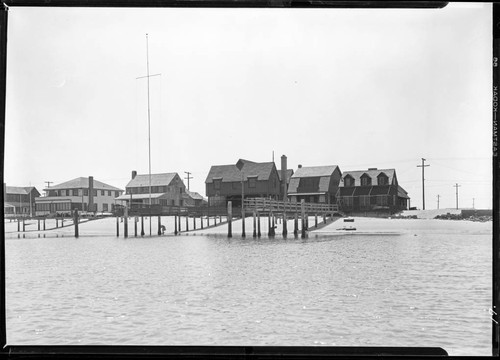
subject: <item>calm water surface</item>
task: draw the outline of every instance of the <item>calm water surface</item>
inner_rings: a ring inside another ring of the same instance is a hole
[[[452,235],[423,233],[418,236],[407,234],[396,236],[325,236],[306,239],[243,239],[208,236],[169,236],[149,238],[83,237],[79,238],[6,239],[7,313],[8,344],[62,344],[195,345],[412,346],[440,346],[453,355],[491,355],[491,321],[488,314],[491,300],[491,235],[477,234]]]

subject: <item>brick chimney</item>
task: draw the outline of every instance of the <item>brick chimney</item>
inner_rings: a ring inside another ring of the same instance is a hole
[[[282,185],[281,183],[282,189],[282,197],[283,201],[286,201],[287,197],[287,158],[284,154],[281,157],[281,173]]]
[[[137,173],[137,171],[133,170],[132,173],[131,178],[134,179],[136,177]]]

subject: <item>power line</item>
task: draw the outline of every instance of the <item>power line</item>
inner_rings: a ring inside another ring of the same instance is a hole
[[[422,169],[422,189],[423,205],[422,209],[425,210],[425,196],[424,173],[424,168],[429,166],[431,165],[424,165],[424,162],[427,160],[423,158],[422,159],[422,164],[421,165],[417,165],[417,167],[421,167]]]
[[[188,183],[188,192],[190,189],[189,180],[194,178],[189,176],[193,173],[189,172],[186,172],[185,170],[185,172],[187,175],[188,176],[184,178],[187,179]]]
[[[456,187],[456,209],[458,209],[458,187],[459,187],[461,186],[457,183],[453,186]]]

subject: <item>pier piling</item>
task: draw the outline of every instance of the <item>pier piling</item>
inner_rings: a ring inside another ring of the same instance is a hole
[[[141,216],[141,237],[145,235],[144,228],[144,216]]]
[[[124,230],[124,238],[127,238],[128,236],[128,208],[126,207],[125,206],[123,218]]]
[[[137,226],[138,218],[136,215],[134,218],[134,236],[137,237]]]
[[[282,234],[285,238],[287,235],[287,216],[285,211],[283,214],[283,221],[282,219],[283,227]]]
[[[230,200],[227,205],[227,210],[228,228],[228,237],[231,238],[232,236],[232,203]]]
[[[257,234],[256,227],[256,213],[257,212],[253,211],[253,238],[256,238]]]
[[[78,210],[75,209],[74,211],[74,215],[73,219],[74,223],[74,230],[75,238],[78,238],[79,236],[79,221]]]
[[[159,214],[158,219],[158,235],[161,235],[162,234],[161,229],[161,217]]]
[[[259,239],[261,236],[261,227],[260,214],[261,213],[257,212],[257,235]]]

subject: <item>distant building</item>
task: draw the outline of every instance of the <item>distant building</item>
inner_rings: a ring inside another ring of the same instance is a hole
[[[31,186],[27,187],[21,187],[7,186],[4,182],[4,213],[6,217],[17,216],[31,216],[35,215],[35,199],[41,195],[36,188]]]
[[[188,206],[195,206],[197,207],[202,206],[206,206],[209,202],[203,198],[203,196],[196,192],[191,192],[193,191],[186,190],[185,196],[183,197],[184,199],[184,203]]]
[[[338,192],[339,204],[344,212],[350,213],[361,212],[371,212],[394,213],[407,209],[409,197],[408,194],[398,183],[395,169],[385,169],[369,168],[368,170],[348,171],[343,173],[342,180]]]
[[[114,210],[115,204],[115,198],[119,197],[123,192],[123,190],[96,180],[91,176],[87,177],[81,177],[44,189],[47,195],[44,197],[38,197],[35,199],[36,205],[36,214],[41,216],[52,214],[68,214],[75,210],[91,212],[110,212]]]
[[[288,191],[288,198],[293,202],[300,202],[301,200],[305,200],[305,202],[315,203],[336,204],[336,195],[341,177],[341,171],[337,165],[325,166],[304,167],[299,164],[297,171],[291,176]]]
[[[274,162],[266,162],[258,163],[240,158],[236,164],[222,165],[215,165],[211,167],[205,182],[206,186],[206,194],[210,205],[225,205],[228,201],[232,201],[233,206],[241,206],[242,188],[242,181],[244,198],[262,197],[276,199],[280,198],[281,190],[279,174]]]
[[[148,207],[151,198],[151,204],[156,208],[163,206],[187,206],[186,201],[188,198],[186,195],[186,188],[180,176],[176,172],[170,173],[151,174],[151,194],[150,191],[150,178],[149,174],[142,174],[138,175],[136,171],[132,171],[132,178],[126,186],[125,194],[117,198],[117,200],[123,201],[132,209]]]

